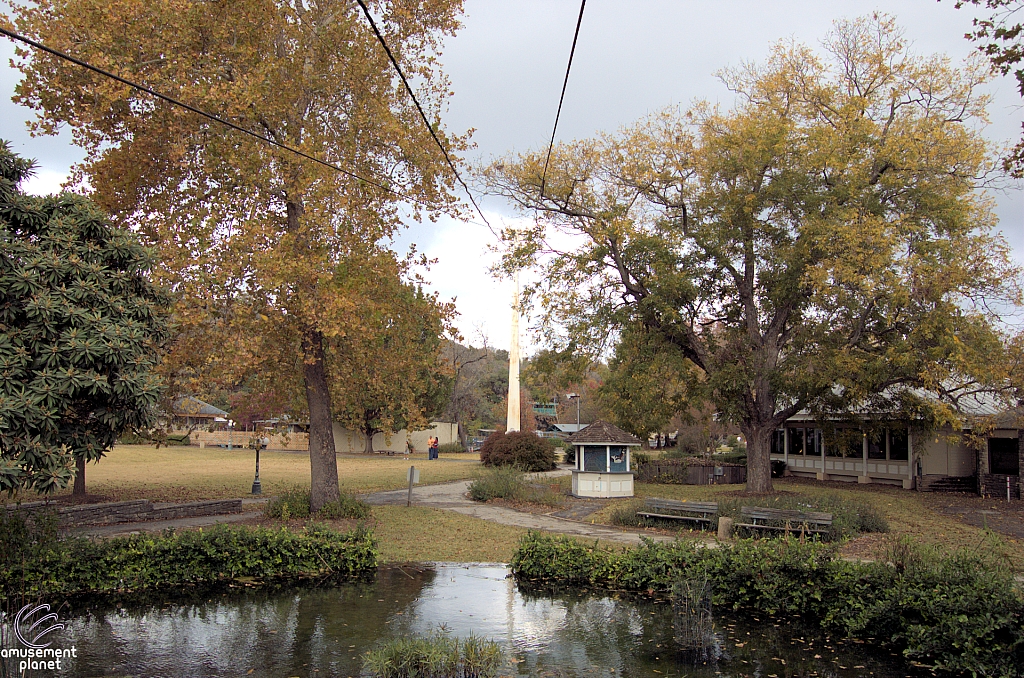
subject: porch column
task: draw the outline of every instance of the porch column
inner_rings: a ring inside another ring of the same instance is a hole
[[[911,426],[907,428],[908,456],[908,477],[903,482],[904,489],[915,489],[915,481],[914,468],[916,463]]]
[[[823,440],[818,440],[820,451],[821,472],[815,476],[819,480],[829,480],[826,468],[826,459],[825,446],[822,444]],[[815,429],[805,429],[805,452],[807,447],[809,447],[807,439],[807,435],[816,436]]]
[[[789,442],[788,428],[784,424],[783,429],[784,455],[784,462],[788,468]]]
[[[858,483],[863,484],[867,484],[871,483],[871,478],[868,474],[867,463],[868,465],[868,441],[866,433],[865,431],[862,435],[862,468],[861,473],[858,477]]]

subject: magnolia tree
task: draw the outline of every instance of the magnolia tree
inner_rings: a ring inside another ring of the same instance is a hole
[[[63,488],[74,478],[74,495],[85,495],[85,462],[99,460],[122,432],[152,426],[162,385],[154,372],[160,346],[169,333],[161,308],[167,302],[149,280],[150,256],[132,232],[111,227],[104,215],[86,198],[68,193],[44,198],[25,195],[17,186],[31,173],[32,163],[14,156],[6,142],[0,142],[0,489],[13,493],[21,488],[46,493]]]
[[[544,152],[505,158],[483,170],[488,186],[537,218],[538,227],[508,260],[510,269],[532,258],[544,271],[530,291],[540,304],[551,342],[578,351],[599,351],[614,337],[636,344],[619,351],[619,360],[631,360],[635,384],[657,385],[638,370],[657,357],[686,390],[669,396],[738,426],[748,442],[748,491],[771,491],[769,453],[771,432],[800,410],[834,414],[865,408],[957,424],[957,398],[985,389],[1013,399],[1015,343],[1001,331],[1000,314],[1020,303],[1019,272],[1011,263],[1008,246],[996,232],[990,201],[978,189],[999,163],[978,130],[984,122],[986,98],[977,89],[988,71],[979,60],[957,68],[944,58],[915,56],[890,18],[876,17],[837,24],[819,52],[791,41],[777,44],[764,64],[744,66],[721,75],[737,101],[728,111],[702,102],[684,111],[668,110],[614,134],[558,146],[552,154],[543,190]]]

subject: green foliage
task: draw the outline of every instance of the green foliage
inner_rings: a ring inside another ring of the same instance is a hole
[[[487,473],[473,481],[469,488],[470,498],[476,501],[485,501],[496,498],[540,504],[550,506],[562,506],[565,502],[564,496],[549,486],[531,484],[527,482],[524,472],[514,466],[498,466],[490,469]]]
[[[480,459],[485,466],[515,466],[526,471],[547,471],[555,468],[554,446],[550,441],[540,438],[534,432],[520,431],[507,433],[498,431],[489,436],[484,442],[480,451]]]
[[[374,678],[487,678],[495,675],[504,661],[504,653],[496,642],[478,637],[472,634],[463,639],[451,638],[441,632],[437,632],[426,638],[399,637],[386,642],[364,655],[363,671]]]
[[[244,577],[268,580],[305,577],[344,578],[367,574],[375,570],[379,559],[372,534],[360,529],[344,534],[319,525],[310,526],[300,532],[247,527],[217,526],[207,531],[166,532],[161,535],[141,534],[95,541],[82,538],[59,539],[30,527],[27,531],[9,528],[9,516],[2,528],[4,560],[0,561],[0,592],[39,595],[134,592],[149,589],[213,583]]]
[[[895,562],[850,563],[839,558],[835,546],[816,542],[744,540],[712,550],[689,542],[657,543],[646,539],[642,547],[620,551],[604,550],[567,537],[551,537],[531,532],[522,539],[510,565],[521,585],[572,585],[635,591],[669,591],[677,580],[706,578],[712,584],[714,603],[742,611],[811,620],[855,638],[869,638],[902,651],[904,657],[944,670],[986,676],[1020,677],[1024,659],[1024,601],[1009,572],[970,554],[938,555],[909,550],[912,556]]]
[[[68,193],[43,198],[26,195],[18,187],[32,172],[32,163],[13,155],[7,142],[0,142],[0,413],[0,490],[12,492],[22,488],[47,493],[63,488],[72,480],[74,460],[97,461],[123,432],[152,426],[162,386],[154,371],[160,346],[169,334],[162,309],[167,301],[149,280],[150,255],[133,232],[113,227],[89,199]]]
[[[264,508],[263,513],[265,517],[283,520],[296,519],[307,519],[311,517],[310,490],[297,486],[283,492],[269,501]],[[364,519],[370,517],[370,506],[364,502],[345,492],[341,492],[338,501],[328,502],[313,516],[322,519]]]
[[[462,453],[466,451],[464,447],[458,442],[453,442],[451,443],[447,443],[439,446],[438,450],[442,453]]]

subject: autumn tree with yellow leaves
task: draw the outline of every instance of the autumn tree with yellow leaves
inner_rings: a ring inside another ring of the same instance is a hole
[[[346,272],[372,263],[378,245],[399,229],[405,209],[417,218],[454,208],[451,173],[356,4],[347,1],[242,0],[238,2],[44,0],[15,7],[17,24],[21,33],[346,170],[341,172],[247,136],[44,53],[20,50],[22,79],[15,99],[38,110],[35,132],[52,133],[65,124],[88,155],[74,177],[91,188],[93,198],[118,224],[135,229],[158,248],[158,277],[177,297],[180,338],[170,361],[199,381],[259,369],[300,389],[310,421],[311,499],[313,511],[339,497],[332,423],[333,402],[328,354],[331,342],[357,325],[349,321],[360,302],[345,280]],[[458,28],[460,0],[370,2],[387,42],[419,89],[417,94],[443,143],[454,153],[465,147],[465,139],[445,134],[438,117],[450,89],[434,60],[440,39]]]
[[[1015,402],[1015,346],[999,316],[1021,304],[1020,275],[995,227],[990,201],[977,190],[998,168],[998,159],[979,131],[985,120],[986,97],[977,90],[989,71],[981,59],[956,67],[945,58],[915,56],[892,19],[879,16],[837,23],[820,52],[790,40],[775,45],[765,63],[729,70],[721,76],[736,99],[730,109],[699,102],[683,112],[671,109],[619,132],[555,147],[543,185],[545,152],[504,158],[483,170],[491,191],[507,197],[539,224],[508,259],[510,269],[532,259],[543,269],[532,290],[553,344],[578,352],[600,350],[616,338],[644,343],[624,352],[638,375],[646,352],[653,351],[677,373],[686,391],[671,396],[739,426],[748,443],[748,491],[771,492],[769,456],[771,432],[805,407],[824,418],[858,410],[960,425],[958,399],[983,390]]]

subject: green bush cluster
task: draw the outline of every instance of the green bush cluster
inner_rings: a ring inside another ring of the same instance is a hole
[[[444,453],[462,453],[466,451],[464,447],[458,442],[453,442],[451,443],[447,443],[439,446],[439,452]]]
[[[5,595],[102,594],[125,593],[161,588],[214,583],[243,577],[270,580],[306,577],[345,578],[371,573],[377,567],[378,555],[373,535],[361,529],[342,534],[323,526],[311,526],[300,532],[236,526],[216,526],[209,530],[134,535],[94,541],[83,538],[59,538],[47,527],[41,528],[17,515],[1,515],[0,589]]]
[[[566,503],[563,495],[547,486],[530,484],[526,479],[524,472],[513,466],[500,466],[488,470],[485,474],[475,480],[470,484],[469,491],[470,498],[476,501],[486,501],[497,498],[526,502],[558,507]]]
[[[835,545],[784,538],[780,540],[743,540],[711,550],[687,542],[657,543],[648,540],[640,547],[623,551],[604,550],[570,538],[545,536],[532,532],[523,538],[510,565],[521,585],[568,585],[639,591],[668,591],[677,579],[706,577],[713,585],[714,603],[738,610],[820,622],[824,628],[856,638],[868,639],[900,650],[906,658],[940,670],[987,676],[1020,677],[1024,668],[1024,602],[1009,570],[970,554],[938,555],[903,545],[882,562],[847,562],[838,557]]]
[[[269,501],[265,506],[263,512],[265,517],[284,520],[295,519],[306,519],[311,517],[310,508],[310,491],[297,486],[283,492]],[[314,516],[320,519],[365,519],[369,517],[371,510],[369,505],[350,494],[342,492],[338,501],[329,503],[322,507]]]
[[[504,653],[496,642],[480,638],[472,634],[465,639],[451,638],[439,632],[425,638],[399,638],[393,639],[364,654],[363,671],[375,678],[488,678],[495,675],[505,660]]]
[[[480,455],[481,462],[487,466],[516,466],[523,470],[537,472],[555,469],[555,457],[553,444],[531,432],[518,431],[508,433],[497,431],[489,436],[481,446]]]

